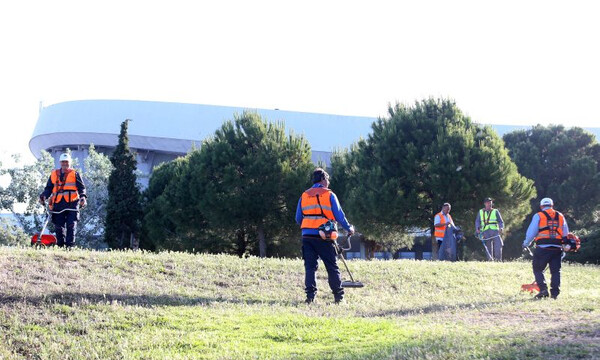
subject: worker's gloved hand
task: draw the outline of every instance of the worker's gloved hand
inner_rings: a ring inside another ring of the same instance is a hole
[[[82,208],[84,208],[87,204],[87,202],[86,197],[82,197],[79,202],[79,206]]]
[[[353,225],[350,225],[350,229],[348,231],[348,236],[352,236],[355,232],[355,229]]]
[[[40,204],[45,205],[45,203],[46,199],[44,195],[40,195],[39,200]]]

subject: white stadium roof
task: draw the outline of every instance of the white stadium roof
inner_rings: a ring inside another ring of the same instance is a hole
[[[126,119],[134,120],[129,124],[129,144],[133,149],[153,151],[160,153],[178,155],[188,153],[195,144],[199,146],[204,139],[213,134],[227,120],[232,120],[235,114],[241,114],[246,110],[255,111],[268,121],[284,121],[287,131],[305,135],[313,151],[313,160],[325,160],[327,164],[332,151],[338,148],[347,148],[361,137],[366,137],[371,131],[371,125],[377,118],[371,117],[348,116],[223,106],[130,100],[80,100],[59,103],[42,108],[29,145],[33,154],[39,158],[41,150],[93,144],[97,146],[116,147],[121,123]],[[526,129],[530,126],[491,125],[501,135],[517,129]],[[586,128],[591,132],[600,140],[600,128]]]
[[[309,142],[314,152],[331,153],[335,148],[347,147],[361,137],[365,137],[371,130],[371,125],[375,118],[366,117],[334,115],[248,108],[161,102],[118,100],[83,100],[59,103],[41,109],[38,121],[29,144],[30,149],[37,158],[42,150],[54,147],[82,145],[93,143],[98,146],[116,147],[121,123],[126,119],[132,119],[128,127],[130,147],[167,153],[180,154],[187,153],[195,143],[200,146],[201,141],[212,134],[227,120],[232,120],[235,114],[241,114],[246,110],[255,111],[268,121],[284,121],[287,131],[291,130],[297,134],[303,134]]]

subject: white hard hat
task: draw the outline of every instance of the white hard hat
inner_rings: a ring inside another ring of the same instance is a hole
[[[540,206],[553,206],[553,200],[550,198],[543,198],[540,202]]]
[[[72,159],[70,154],[66,153],[60,154],[59,161],[69,161],[67,162],[72,163]]]

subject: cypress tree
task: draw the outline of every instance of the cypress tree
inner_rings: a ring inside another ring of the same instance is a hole
[[[118,144],[110,159],[114,167],[110,175],[108,183],[108,201],[106,210],[105,229],[105,240],[111,248],[123,249],[132,246],[139,233],[142,211],[140,202],[141,198],[139,186],[137,182],[136,169],[137,165],[136,156],[129,148],[128,133],[128,123],[131,119],[126,119],[121,125],[121,129]]]

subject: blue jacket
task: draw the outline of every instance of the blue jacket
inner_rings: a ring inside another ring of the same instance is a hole
[[[347,219],[336,196],[332,191],[330,199],[332,207],[332,211],[334,215],[335,219],[342,227],[350,232],[351,226]],[[303,218],[301,202],[302,198],[300,197],[297,207],[296,214],[296,222],[301,225]],[[318,230],[314,229],[302,229],[302,235],[318,235]],[[313,188],[318,187],[324,187],[320,184],[316,184],[311,187]]]

